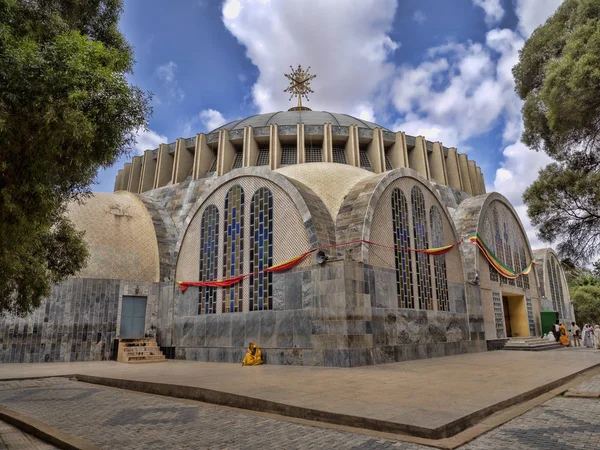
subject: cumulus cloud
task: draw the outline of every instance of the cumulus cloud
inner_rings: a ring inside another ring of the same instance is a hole
[[[167,136],[161,135],[150,129],[145,130],[142,128],[138,128],[134,134],[136,138],[136,142],[131,148],[135,155],[142,155],[145,150],[155,149],[162,143],[167,143],[168,141]]]
[[[473,5],[480,7],[484,10],[485,16],[484,20],[488,26],[492,26],[500,22],[500,21],[504,15],[504,10],[501,5],[499,0],[473,0]]]
[[[192,134],[196,134],[198,132],[209,132],[228,122],[218,110],[210,109],[205,109],[186,122],[183,127],[183,135],[187,137]]]
[[[155,73],[158,78],[162,81],[165,87],[170,98],[180,103],[185,97],[184,92],[179,86],[176,78],[177,64],[172,61],[171,61],[159,66],[155,69]]]
[[[309,7],[303,2],[268,2],[261,0],[228,0],[223,4],[222,16],[225,26],[246,48],[246,54],[259,70],[259,76],[252,88],[252,98],[260,112],[286,110],[294,105],[284,91],[287,83],[282,73],[289,72],[289,66],[301,63],[304,67],[311,66],[311,72],[318,75],[311,83],[315,92],[307,105],[315,110],[352,111],[359,109],[363,116],[373,119],[379,103],[384,101],[380,93],[394,72],[394,66],[389,60],[390,55],[400,46],[389,37],[396,8],[396,0],[362,0],[349,7],[345,1],[316,1]]]
[[[426,17],[424,13],[420,10],[416,10],[413,15],[412,18],[412,20],[416,22],[420,25],[421,25],[426,21]]]
[[[562,4],[563,0],[545,0],[541,1],[523,0],[517,0],[516,5],[516,14],[519,20],[518,29],[524,37],[528,38],[538,26],[542,25],[555,11]]]

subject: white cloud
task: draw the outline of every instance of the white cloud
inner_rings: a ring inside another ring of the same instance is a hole
[[[182,134],[187,137],[198,132],[209,132],[228,122],[219,111],[212,109],[205,109],[189,120],[184,124]]]
[[[488,26],[492,26],[500,22],[500,21],[504,15],[504,10],[501,5],[499,0],[472,0],[474,5],[480,7],[484,10],[485,16],[484,20]]]
[[[261,113],[288,109],[295,104],[283,90],[288,84],[282,73],[289,72],[289,65],[312,66],[311,72],[318,75],[310,84],[314,90],[307,105],[315,110],[359,112],[372,119],[380,104],[385,103],[385,98],[379,94],[394,73],[394,65],[388,61],[390,56],[400,46],[387,35],[391,30],[396,7],[396,0],[363,0],[354,2],[350,8],[345,1],[317,1],[309,7],[303,2],[269,2],[258,0],[227,0],[222,8],[223,21],[228,30],[246,47],[246,54],[259,70],[259,76],[252,88],[253,101]]]
[[[130,148],[134,151],[135,155],[142,155],[145,150],[155,149],[162,143],[167,143],[168,141],[167,136],[161,135],[150,129],[146,130],[140,128],[134,133],[136,137],[136,143]]]
[[[184,91],[180,88],[176,79],[177,64],[173,61],[169,61],[169,62],[159,66],[155,69],[155,73],[165,86],[167,90],[169,97],[177,102],[181,102],[185,96]]]
[[[563,0],[516,0],[516,14],[519,20],[518,28],[522,35],[527,38],[531,35],[536,28],[542,24],[555,12],[558,7],[562,4]]]
[[[420,10],[416,10],[412,17],[412,20],[416,22],[420,25],[421,25],[426,21],[426,17],[424,13]]]

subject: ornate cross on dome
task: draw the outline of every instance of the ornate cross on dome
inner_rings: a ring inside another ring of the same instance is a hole
[[[317,76],[309,74],[310,66],[306,70],[302,69],[300,63],[296,69],[293,69],[290,65],[291,73],[283,75],[290,80],[290,85],[283,92],[290,92],[290,100],[296,95],[298,99],[298,106],[296,107],[290,108],[290,111],[295,110],[311,110],[308,108],[302,106],[302,96],[308,101],[308,93],[312,93],[314,92],[310,87],[310,81]]]

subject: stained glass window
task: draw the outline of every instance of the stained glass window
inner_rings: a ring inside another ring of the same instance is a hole
[[[553,309],[559,313],[560,316],[560,311],[557,302],[558,297],[554,274],[553,271],[552,263],[549,258],[546,263],[546,269],[548,274],[548,278],[552,300]]]
[[[413,232],[414,244],[417,249],[425,249],[429,248],[427,221],[427,216],[424,197],[420,187],[414,186],[411,191],[411,197],[413,224]],[[433,309],[431,280],[430,277],[430,264],[429,255],[423,252],[418,252],[416,255],[416,274],[419,302],[420,309]]]
[[[250,209],[250,247],[249,251],[250,273],[260,272],[256,275],[251,275],[249,281],[249,294],[250,302],[249,311],[268,310],[273,309],[272,300],[272,272],[265,273],[261,271],[273,265],[273,197],[271,191],[266,188],[259,188],[252,198]]]
[[[527,263],[524,244],[521,244],[520,250],[520,254],[522,269],[523,270],[527,267]],[[529,279],[529,275],[524,275],[521,277],[523,280],[523,288],[526,289],[530,289]]]
[[[499,220],[498,215],[496,208],[493,208],[493,217],[495,232],[495,244],[496,256],[503,262],[505,261],[504,250],[500,228]],[[499,274],[500,281],[505,283],[507,282],[507,278]]]
[[[414,308],[412,278],[412,253],[405,250],[396,250],[395,255],[398,308]],[[395,247],[403,249],[410,248],[410,233],[408,209],[407,201],[402,191],[396,188],[392,192],[391,200],[392,206],[392,214],[394,238],[394,243]]]
[[[210,281],[217,280],[219,241],[219,209],[214,205],[207,206],[202,215],[201,222],[199,280],[202,281]],[[198,314],[213,314],[217,312],[217,289],[213,287],[201,287],[199,290],[199,301]]]
[[[243,241],[244,227],[244,190],[238,185],[234,185],[228,192],[225,198],[224,211],[224,236],[223,259],[223,278],[228,278],[237,276],[243,274],[243,249],[244,245]],[[223,293],[222,312],[239,312],[243,310],[243,283],[238,283],[223,289]]]
[[[448,286],[446,268],[446,255],[434,255],[433,260],[434,278],[436,290],[436,294],[438,303],[438,310],[443,311],[449,311]],[[432,245],[436,248],[444,246],[444,238],[443,221],[441,213],[438,207],[434,205],[430,209],[430,218]]]
[[[507,224],[505,221],[503,224],[504,237],[505,251],[505,258],[503,261],[505,265],[514,270],[515,269],[515,265],[513,261],[512,255],[512,251],[509,237],[507,228]],[[515,286],[515,279],[508,279],[508,285]]]
[[[522,272],[524,268],[522,265],[522,261],[520,255],[520,242],[522,239],[517,240],[517,233],[513,232],[514,242],[513,240],[514,258],[515,265],[514,270],[518,273]],[[523,276],[518,276],[516,280],[517,287],[523,288]]]
[[[493,236],[493,230],[489,218],[486,218],[484,222],[484,229],[485,241],[487,245],[493,246],[494,239]],[[490,278],[490,281],[498,282],[498,273],[491,263],[488,262]]]

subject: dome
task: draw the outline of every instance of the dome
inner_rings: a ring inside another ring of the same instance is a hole
[[[386,128],[368,121],[362,120],[346,114],[333,113],[322,111],[280,111],[280,112],[261,114],[256,115],[230,122],[210,132],[216,132],[223,129],[230,131],[243,129],[245,126],[260,127],[269,126],[270,124],[285,125],[295,125],[301,123],[308,125],[323,125],[327,123],[337,126],[344,126],[355,125],[362,128],[368,128],[373,129],[377,127],[387,130]]]
[[[336,220],[338,212],[346,196],[350,191],[354,185],[363,179],[374,175],[373,173],[364,169],[344,164],[332,163],[303,163],[305,164],[290,165],[274,170],[290,179],[298,181],[311,189],[323,202],[328,209],[334,221]]]
[[[88,248],[89,254],[87,265],[75,276],[87,278],[132,280],[154,282],[159,281],[159,259],[157,239],[150,214],[141,201],[133,194],[122,191],[114,194],[104,193],[96,193],[79,203],[75,201],[68,205],[67,215],[78,231],[85,231],[84,240]]]

